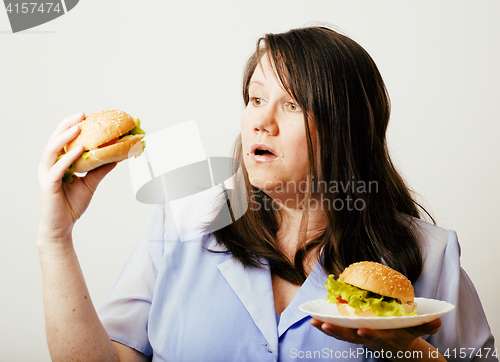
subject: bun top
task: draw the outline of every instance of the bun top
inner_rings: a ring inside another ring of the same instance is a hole
[[[135,127],[135,121],[131,116],[124,112],[116,110],[110,110],[108,111],[100,111],[89,115],[82,121],[78,123],[81,131],[77,138],[64,147],[66,152],[82,144],[85,150],[91,150],[126,133]]]
[[[338,277],[346,283],[371,292],[400,300],[403,304],[414,300],[414,290],[410,281],[402,274],[385,265],[374,262],[364,261],[349,265]]]

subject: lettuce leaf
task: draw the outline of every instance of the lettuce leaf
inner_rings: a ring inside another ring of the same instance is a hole
[[[135,127],[130,130],[129,132],[122,136],[122,137],[126,135],[146,134],[146,132],[140,128],[140,120],[137,118],[134,119],[135,123]]]
[[[347,301],[350,306],[357,311],[365,309],[370,309],[372,313],[379,317],[402,316],[407,316],[416,315],[417,311],[408,314],[405,309],[394,298],[386,297],[364,290],[348,284],[339,278],[335,280],[334,275],[330,275],[325,284],[328,294],[326,298],[330,303],[338,303],[337,298],[340,296],[343,300]]]
[[[74,179],[74,172],[72,171],[72,167],[71,167],[66,170],[64,176],[63,174],[62,182],[68,183],[72,183]]]

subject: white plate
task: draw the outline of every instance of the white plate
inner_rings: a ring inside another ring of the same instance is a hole
[[[411,316],[383,317],[354,317],[342,316],[335,305],[324,299],[319,299],[307,302],[299,306],[300,310],[319,320],[341,326],[351,328],[390,329],[405,328],[427,323],[453,310],[455,306],[447,302],[432,299],[420,298],[413,299],[417,304],[417,315]]]

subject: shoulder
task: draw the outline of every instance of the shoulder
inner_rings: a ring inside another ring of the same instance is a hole
[[[425,275],[432,270],[441,267],[445,258],[452,259],[459,265],[460,251],[456,232],[453,230],[449,230],[432,224],[420,219],[411,217],[410,219],[410,223],[421,247],[423,259],[423,270],[421,275]]]
[[[213,188],[179,199],[171,200],[164,198],[162,204],[157,204],[152,206],[149,217],[147,226],[146,239],[149,252],[157,269],[163,257],[174,254],[177,251],[185,249],[184,246],[193,245],[199,245],[206,249],[221,251],[215,240],[209,232],[209,227],[219,211],[224,200],[221,188]],[[231,218],[218,227],[222,227],[231,222]],[[188,247],[189,250],[194,250],[195,248]]]

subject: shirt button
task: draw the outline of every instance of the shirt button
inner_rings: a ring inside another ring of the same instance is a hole
[[[265,343],[261,343],[262,346],[265,346],[268,352],[272,353],[272,350],[270,346],[268,345],[270,344]]]

